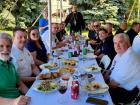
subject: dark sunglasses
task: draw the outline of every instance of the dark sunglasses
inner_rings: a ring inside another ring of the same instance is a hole
[[[33,36],[37,35],[38,37],[39,35],[39,33],[32,33]]]

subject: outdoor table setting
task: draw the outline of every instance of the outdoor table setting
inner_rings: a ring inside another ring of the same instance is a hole
[[[83,47],[79,53],[77,47],[73,47],[73,44],[71,48],[70,49],[68,45],[63,48],[62,48],[55,50],[52,59],[47,63],[39,66],[42,70],[42,71],[36,78],[36,80],[32,86],[29,90],[26,95],[31,97],[31,101],[29,105],[80,105],[90,105],[92,101],[100,101],[99,105],[113,105],[113,104],[112,100],[108,91],[109,87],[105,83],[101,73],[101,69],[98,65],[96,61],[96,57],[93,52],[88,52],[88,50],[92,51],[91,50],[88,46],[87,48]],[[102,103],[101,100],[97,100],[101,99],[106,101]],[[96,98],[97,99],[92,99],[92,98]],[[66,48],[67,50],[64,49]]]

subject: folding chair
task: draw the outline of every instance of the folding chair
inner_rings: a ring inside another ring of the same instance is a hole
[[[109,66],[111,62],[111,59],[107,56],[109,55],[104,55],[100,61],[100,62],[99,66],[101,63],[104,65],[104,69],[107,69]]]

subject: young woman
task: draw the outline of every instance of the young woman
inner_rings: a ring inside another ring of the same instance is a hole
[[[44,45],[40,37],[39,33],[39,29],[36,27],[31,27],[28,31],[28,40],[26,44],[26,48],[30,51],[37,66],[38,65],[39,66],[40,65],[47,62],[48,59],[47,54],[47,50],[46,50]]]

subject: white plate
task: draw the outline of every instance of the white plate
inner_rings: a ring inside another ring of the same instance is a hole
[[[70,58],[72,59],[64,59],[61,61],[63,66],[68,66],[77,67],[78,65],[78,61],[76,59]],[[66,62],[70,62],[71,61],[75,63],[75,65],[69,64],[64,63]]]
[[[87,55],[81,55],[79,56],[79,60],[92,60],[98,57],[92,53],[87,53]]]
[[[43,70],[46,69],[53,70],[58,68],[58,63],[56,67],[48,68],[44,66],[46,66],[53,65],[50,63],[47,63],[43,64],[39,66],[41,70],[42,68]]]
[[[96,65],[92,65],[88,67],[87,66],[85,70],[88,72],[97,72],[101,71],[101,67],[100,67]],[[92,70],[92,67],[97,68],[94,70]]]
[[[92,82],[88,84],[85,86],[81,88],[88,93],[95,94],[101,94],[107,92],[109,88],[107,84],[103,83],[96,82]],[[88,88],[87,90],[87,85],[91,84],[95,84],[93,83],[97,83],[101,86],[97,89],[95,88],[94,90],[94,88],[90,90]]]
[[[33,86],[32,88],[34,88],[32,89],[38,92],[48,93],[53,92],[57,90],[57,86],[58,86],[56,81],[54,80],[38,80]],[[50,81],[54,83],[54,84],[51,85],[57,85],[53,87],[55,88],[53,89],[47,90],[43,91],[45,90],[40,90],[38,89],[39,85],[44,81]]]
[[[83,56],[87,59],[94,59],[98,57],[92,53],[87,53],[87,55]]]

